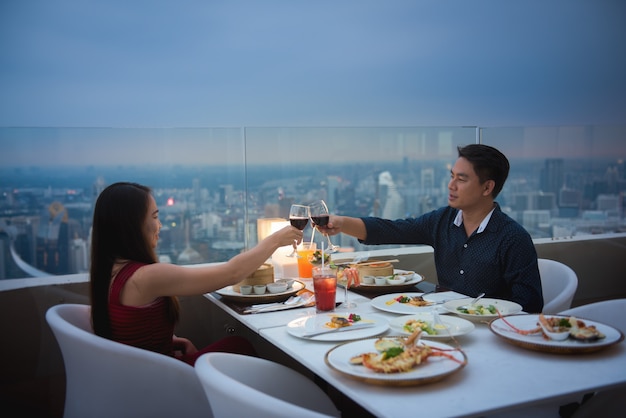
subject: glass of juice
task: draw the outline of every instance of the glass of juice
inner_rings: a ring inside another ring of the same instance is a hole
[[[316,306],[316,312],[331,312],[335,310],[336,300],[336,294],[337,280],[336,269],[333,269],[327,266],[317,266],[312,268],[312,273]]]
[[[312,271],[313,265],[310,263],[309,258],[315,252],[316,248],[316,243],[312,243],[302,242],[300,246],[297,250],[297,256],[298,274],[300,278],[312,278]]]

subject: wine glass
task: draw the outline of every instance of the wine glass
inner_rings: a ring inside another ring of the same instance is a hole
[[[349,301],[348,294],[348,290],[350,286],[355,284],[355,280],[354,276],[359,274],[357,270],[351,266],[349,266],[343,270],[343,279],[345,278],[344,293],[344,301],[336,309],[345,309],[349,310],[357,307],[357,304]],[[342,285],[343,281],[342,279]]]
[[[339,305],[337,309],[352,309],[357,307],[357,304],[349,301],[348,294],[348,290],[351,285],[360,285],[359,271],[358,271],[357,267],[360,262],[366,261],[369,259],[370,253],[368,252],[364,254],[357,255],[352,261],[343,271],[343,276],[345,280],[344,292],[344,302]]]
[[[310,218],[309,207],[304,205],[292,204],[290,208],[289,216],[290,224],[300,230],[304,230],[307,225]],[[297,253],[295,246],[291,254],[287,255],[289,257],[295,257]],[[297,245],[297,241],[293,242]]]
[[[330,216],[328,208],[324,200],[317,200],[309,206],[310,211],[310,215],[311,221],[313,226],[326,226],[329,221],[329,216]],[[327,252],[332,253],[338,251],[340,247],[333,244],[332,243],[328,234],[323,234],[327,237],[328,245]]]

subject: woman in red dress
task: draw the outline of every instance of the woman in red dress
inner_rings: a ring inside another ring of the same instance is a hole
[[[247,340],[236,336],[226,338],[199,350],[187,339],[174,335],[174,328],[179,318],[179,308],[177,297],[204,294],[238,282],[254,273],[272,254],[279,247],[293,244],[302,240],[302,232],[293,226],[288,226],[271,235],[250,250],[237,255],[227,262],[198,268],[191,268],[158,262],[156,250],[161,224],[158,216],[159,212],[150,188],[134,183],[121,182],[110,185],[98,197],[94,212],[92,236],[90,275],[91,317],[94,331],[97,335],[116,341],[178,358],[192,365],[200,354],[212,351],[224,351],[254,355],[254,349]]]

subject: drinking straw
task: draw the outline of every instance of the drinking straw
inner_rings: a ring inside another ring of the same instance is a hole
[[[314,238],[315,233],[316,229],[317,228],[313,227],[312,235],[311,237],[310,244],[309,248],[311,248],[313,244]]]
[[[321,251],[322,267],[322,273],[324,270],[324,244],[323,240],[321,244],[322,248]]]

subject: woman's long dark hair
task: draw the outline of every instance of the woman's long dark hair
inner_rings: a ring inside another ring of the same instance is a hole
[[[112,184],[103,190],[96,202],[93,219],[91,243],[90,288],[92,325],[96,334],[108,338],[112,337],[108,309],[110,287],[113,267],[116,260],[127,260],[150,264],[158,262],[157,255],[144,233],[144,225],[148,212],[148,206],[151,189],[140,184],[125,182]],[[171,315],[174,320],[178,319],[178,303],[176,298],[171,297]]]

